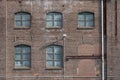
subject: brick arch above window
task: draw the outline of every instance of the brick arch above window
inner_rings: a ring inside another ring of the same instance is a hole
[[[31,46],[33,44],[29,41],[25,40],[18,40],[14,42],[14,46],[23,44]]]
[[[78,12],[78,14],[83,13],[89,13],[94,14],[94,12],[90,11],[82,11]]]
[[[56,10],[53,9],[51,10],[47,10],[46,13],[54,12],[59,13],[63,13],[63,10],[54,9]]]
[[[21,46],[32,47],[30,45],[24,44],[17,44],[19,45],[15,45],[15,47]]]
[[[78,15],[81,14],[83,14],[94,15],[94,12],[88,11],[81,11],[83,12],[79,12]],[[94,16],[93,15],[93,17],[94,17]]]
[[[17,11],[19,12],[15,12],[15,14],[23,13],[30,14],[32,13],[25,11]]]
[[[63,47],[63,45],[59,44],[50,44],[45,47],[54,46]]]
[[[62,12],[56,11],[51,11],[47,12],[47,14],[51,13],[55,13],[62,14]]]

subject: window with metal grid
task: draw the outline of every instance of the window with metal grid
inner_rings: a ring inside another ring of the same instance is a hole
[[[49,28],[61,28],[62,26],[62,14],[57,12],[49,12],[51,13],[47,13],[46,18],[46,27]]]
[[[23,12],[19,12],[15,14],[15,26],[18,27],[25,28],[23,27],[29,28],[31,23],[31,18],[30,13]]]
[[[52,68],[57,67],[55,68],[59,67],[62,67],[63,65],[63,47],[58,45],[51,45],[47,47],[46,50],[46,66],[49,68],[51,68],[54,67]]]
[[[88,12],[82,12],[78,14],[78,28],[90,28],[94,27],[94,13]]]
[[[16,46],[15,47],[15,67],[20,67],[18,68],[23,67],[30,67],[30,61],[31,47],[30,46],[22,45],[18,45]]]

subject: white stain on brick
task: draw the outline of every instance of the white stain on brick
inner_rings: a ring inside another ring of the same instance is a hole
[[[68,3],[67,2],[67,0],[64,0],[64,4]]]
[[[42,2],[41,0],[35,0],[37,5],[40,6]]]
[[[27,5],[31,5],[31,0],[26,0],[25,3]]]
[[[44,3],[44,10],[52,9],[52,3],[54,2],[47,0],[45,0]]]

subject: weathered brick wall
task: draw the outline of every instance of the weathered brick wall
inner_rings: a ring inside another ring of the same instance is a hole
[[[107,2],[107,78],[108,76],[107,80],[119,80],[120,70],[119,64],[120,60],[119,58],[120,56],[119,51],[120,53],[120,40],[119,42],[120,38],[120,34],[119,32],[120,30],[119,28],[120,24],[119,25],[120,18],[119,20],[120,15],[119,17],[120,11],[119,13],[120,7],[120,1],[118,0],[116,0],[117,2],[115,5],[115,0],[110,0]]]
[[[6,66],[6,60],[5,56],[6,52],[6,38],[5,40],[6,36],[5,38],[6,33],[5,22],[5,2],[1,0],[0,1],[0,80],[5,80],[5,76]]]
[[[67,78],[63,77],[58,79],[62,80],[60,79],[65,79],[65,80],[69,79],[74,80],[72,79],[89,80],[99,80],[100,74],[101,76],[100,66],[101,64],[99,59],[70,59],[66,61],[66,57],[69,56],[100,56],[101,54],[101,48],[100,43],[101,45],[100,34],[100,25],[99,2],[100,1],[96,0],[75,1],[71,0],[67,1],[63,0],[64,1],[47,1],[49,0],[44,1],[36,0],[31,2],[29,1],[23,1],[22,4],[19,4],[18,1],[9,1],[11,0],[7,1],[7,22],[8,20],[7,27],[7,59],[7,68],[6,66],[7,72],[7,76],[8,74],[7,80],[43,80],[47,79],[48,80],[48,78],[53,80],[57,79],[59,78],[49,78],[51,76],[80,76],[84,78]],[[64,68],[63,68],[59,70],[50,70],[46,69],[46,59],[45,46],[51,44],[56,41],[55,45],[56,44],[59,44],[64,46],[64,56],[65,54],[64,61]],[[15,46],[19,44],[23,44],[30,45],[32,50],[31,55],[31,66],[30,70],[18,70],[14,68],[14,56],[15,58],[14,51],[14,46]],[[63,25],[62,29],[46,29],[46,22],[45,18],[46,13],[51,11],[55,11],[63,13]],[[83,11],[89,11],[94,13],[95,19],[95,24],[94,28],[90,29],[78,29],[77,18],[78,13]],[[29,29],[16,29],[15,27],[14,18],[14,14],[19,11],[23,11],[31,13],[32,19],[31,23],[31,28]],[[62,41],[58,41],[63,37],[63,34],[67,34],[65,41],[61,40]],[[29,76],[29,78],[22,78],[16,77],[16,78],[13,76]],[[38,78],[34,76],[41,76],[45,77],[46,76],[50,76],[47,78]],[[35,78],[30,78],[32,76]]]

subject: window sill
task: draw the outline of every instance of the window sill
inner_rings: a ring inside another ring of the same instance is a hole
[[[54,27],[50,26],[52,27],[47,27],[45,28],[49,30],[54,29],[62,29],[62,27],[60,26],[57,27],[53,26]]]
[[[77,27],[78,30],[83,29],[94,29],[94,27]]]
[[[47,67],[46,70],[62,70],[62,67]]]
[[[15,67],[14,70],[30,70],[30,67]]]
[[[24,26],[17,26],[13,28],[16,30],[26,29],[24,30],[29,29],[30,29],[29,25],[28,27]]]

